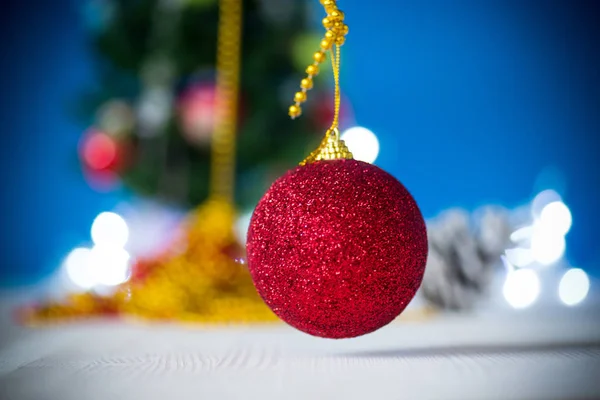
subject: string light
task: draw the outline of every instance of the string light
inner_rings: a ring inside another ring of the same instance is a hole
[[[537,195],[531,203],[531,213],[534,220],[532,224],[518,229],[509,236],[513,242],[519,245],[515,248],[506,250],[505,255],[512,264],[518,267],[526,267],[535,263],[543,265],[552,265],[562,258],[566,250],[566,243],[565,236],[570,230],[572,223],[572,216],[570,210],[554,190],[545,190]]]
[[[515,309],[521,309],[531,306],[537,299],[540,293],[540,282],[537,273],[531,269],[518,269],[508,273],[503,288],[503,294],[507,302]]]
[[[64,266],[71,281],[80,288],[88,290],[100,285],[109,286],[115,286],[125,282],[128,278],[130,263],[130,254],[122,247],[127,243],[129,235],[129,229],[124,219],[118,214],[111,212],[102,212],[94,219],[91,230],[91,235],[94,245],[91,249],[85,248],[75,248],[68,256],[65,261]]]
[[[562,258],[566,249],[566,242],[564,236],[555,233],[555,232],[547,230],[540,226],[535,229],[533,236],[531,238],[531,252],[534,260],[543,265],[550,265],[555,263]]]
[[[590,282],[588,276],[582,269],[576,268],[572,268],[565,272],[559,284],[558,292],[560,300],[567,306],[573,306],[579,304],[587,297],[590,287]]]
[[[120,248],[126,245],[129,235],[129,231],[126,221],[119,215],[112,212],[102,212],[94,219],[91,229],[91,236],[95,245],[109,245]]]
[[[544,206],[540,214],[540,223],[544,229],[552,232],[557,235],[566,235],[570,230],[572,223],[572,216],[568,207],[561,201],[554,201]]]
[[[116,286],[126,281],[128,277],[130,256],[124,249],[117,247],[101,245],[95,245],[89,253],[87,267],[87,271],[95,285]]]
[[[87,248],[74,248],[69,254],[64,261],[63,265],[70,280],[78,287],[85,290],[92,288],[96,283],[88,268],[90,254],[91,250]]]
[[[561,197],[556,191],[551,189],[547,189],[540,192],[536,195],[532,201],[531,206],[531,211],[532,217],[538,219],[544,207],[549,204],[553,202],[562,201]]]
[[[355,159],[369,163],[374,163],[379,153],[380,147],[377,137],[373,132],[366,128],[362,127],[352,127],[344,132],[341,136],[341,138],[346,144]]]
[[[510,262],[510,263],[516,267],[526,267],[533,263],[535,260],[532,253],[531,249],[527,248],[522,248],[518,247],[518,248],[507,249],[505,252],[506,257]]]

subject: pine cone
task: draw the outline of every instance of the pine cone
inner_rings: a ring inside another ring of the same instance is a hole
[[[475,218],[469,216],[466,211],[458,209],[448,210],[434,220],[428,223],[429,255],[421,290],[425,299],[439,308],[457,310],[472,309],[488,288],[495,267],[499,264],[501,255],[507,247],[511,230],[509,224],[508,213],[500,208],[487,207],[475,213]]]

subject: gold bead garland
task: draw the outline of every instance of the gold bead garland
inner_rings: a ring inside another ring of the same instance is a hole
[[[292,119],[300,116],[302,112],[301,104],[306,101],[307,97],[306,92],[313,88],[313,77],[319,73],[319,65],[326,60],[326,52],[331,52],[332,65],[334,66],[334,73],[337,81],[337,72],[336,67],[339,71],[339,46],[343,45],[345,41],[345,35],[347,35],[349,30],[348,26],[344,22],[344,13],[338,9],[335,0],[319,0],[328,15],[321,21],[326,31],[326,33],[320,43],[320,49],[313,54],[314,63],[307,67],[306,72],[308,76],[301,80],[300,86],[301,90],[294,95],[294,104],[289,107],[289,114]],[[337,57],[334,53],[334,47],[336,47]],[[338,104],[338,100],[336,96],[336,104]],[[337,117],[335,121],[337,124]]]
[[[210,197],[231,203],[233,200],[235,164],[235,155],[237,120],[238,99],[239,95],[241,34],[242,18],[242,0],[220,0],[217,53],[217,62],[216,109],[217,114],[215,130],[212,138],[211,163]]]
[[[72,295],[63,301],[51,302],[21,309],[18,315],[22,323],[30,325],[98,316],[117,316],[124,318],[155,320],[175,320],[187,322],[218,323],[276,322],[278,318],[265,304],[256,291],[247,268],[238,261],[244,250],[236,239],[233,228],[236,216],[233,202],[237,109],[238,102],[242,13],[243,0],[220,0],[217,60],[217,121],[212,140],[210,197],[188,217],[183,236],[172,244],[167,253],[145,260],[138,260],[132,268],[133,276],[126,282],[118,286],[114,294],[103,296],[90,292]]]
[[[327,51],[331,52],[331,60],[335,86],[334,101],[334,114],[331,126],[327,131],[324,138],[318,148],[314,151],[304,160],[299,164],[302,166],[324,160],[352,159],[353,155],[340,137],[339,126],[339,119],[341,99],[339,79],[340,63],[340,48],[344,43],[349,28],[344,22],[344,13],[338,9],[335,0],[320,0],[328,15],[321,21],[326,29],[325,34],[320,44],[321,49],[313,54],[313,64],[308,66],[306,70],[308,76],[300,81],[301,91],[297,92],[294,97],[295,104],[289,107],[289,115],[293,118],[301,115],[301,105],[307,98],[306,91],[313,87],[313,77],[319,73],[319,64],[325,60]]]

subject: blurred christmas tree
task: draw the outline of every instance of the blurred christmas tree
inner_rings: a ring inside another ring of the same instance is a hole
[[[218,5],[216,0],[87,0],[86,13],[98,59],[97,66],[100,85],[84,95],[80,105],[83,118],[95,117],[94,124],[83,137],[80,154],[86,175],[93,184],[120,177],[135,192],[184,205],[196,205],[208,196],[210,142],[215,124],[215,68],[217,40]],[[302,158],[318,141],[331,118],[325,112],[305,114],[318,116],[291,121],[287,115],[290,93],[294,92],[305,56],[318,47],[319,37],[308,30],[311,3],[289,0],[245,0],[244,4],[242,42],[241,96],[236,160],[236,202],[243,206],[252,206],[274,178]],[[316,100],[306,106],[324,109],[325,93],[319,94],[320,82],[316,81]]]

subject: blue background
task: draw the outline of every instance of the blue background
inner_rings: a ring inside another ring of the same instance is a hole
[[[340,0],[352,32],[344,49],[342,75],[344,92],[351,99],[358,123],[376,132],[382,145],[377,164],[399,178],[414,194],[427,218],[450,206],[472,207],[491,202],[513,207],[528,200],[541,187],[538,175],[549,168],[563,176],[557,182],[573,214],[574,226],[567,238],[567,254],[572,263],[597,273],[600,257],[595,235],[600,215],[599,201],[598,136],[600,129],[600,1],[386,1]],[[10,285],[32,282],[52,272],[62,257],[75,245],[88,238],[91,221],[98,212],[112,208],[124,193],[97,194],[86,185],[76,160],[76,147],[84,126],[76,124],[68,110],[79,92],[94,82],[93,66],[80,7],[83,1],[57,0],[52,2],[10,0],[3,2],[0,30],[1,143],[0,172],[2,176],[0,283]]]

